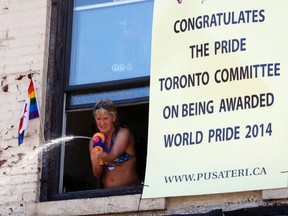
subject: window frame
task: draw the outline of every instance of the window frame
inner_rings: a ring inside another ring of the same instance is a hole
[[[69,86],[68,81],[70,66],[71,41],[73,12],[73,0],[51,0],[51,7],[50,34],[48,68],[47,75],[45,116],[44,139],[49,140],[54,139],[62,135],[63,116],[67,110],[84,109],[91,108],[91,104],[80,105],[76,106],[69,106],[70,95],[74,93],[84,94],[99,91],[117,90],[122,88],[145,87],[150,85],[150,76],[129,79],[125,80],[82,85]],[[79,199],[96,197],[125,195],[136,194],[141,194],[143,189],[143,185],[128,187],[108,189],[102,189],[64,193],[59,193],[59,184],[61,156],[61,146],[60,146],[42,155],[42,167],[40,193],[40,202],[59,200]],[[121,101],[118,103],[132,103],[149,102],[149,97],[126,101]],[[59,103],[59,101],[66,101],[66,109],[64,103]]]
[[[134,78],[132,79],[115,81],[98,83],[97,85],[95,84],[89,84],[73,86],[66,86],[65,90],[66,96],[67,94],[66,110],[83,109],[89,108],[93,107],[94,103],[89,103],[81,105],[71,105],[71,96],[74,94],[80,94],[80,95],[92,93],[98,92],[97,93],[101,92],[119,90],[130,88],[141,87],[145,87],[150,86],[150,77],[142,77],[140,78]],[[128,103],[148,102],[149,101],[149,97],[142,97],[144,98],[140,98],[127,101],[128,100],[121,100],[120,102],[121,104]],[[114,104],[118,105],[117,103]]]
[[[69,6],[68,18],[67,23],[68,27],[67,28],[68,35],[66,45],[66,56],[65,63],[66,61],[65,76],[64,84],[65,88],[64,91],[67,96],[66,107],[67,110],[76,109],[83,109],[90,108],[94,103],[87,104],[81,105],[70,105],[71,97],[70,97],[73,93],[82,94],[86,94],[90,93],[99,92],[118,90],[136,87],[145,87],[150,86],[150,76],[146,76],[134,78],[112,81],[96,83],[77,85],[69,85],[71,60],[70,55],[72,47],[72,39],[73,17],[73,12],[74,6],[73,4],[74,0],[69,0],[70,5]],[[149,96],[144,98],[140,98],[135,100],[125,101],[120,101],[120,104],[129,103],[145,102],[149,102]]]

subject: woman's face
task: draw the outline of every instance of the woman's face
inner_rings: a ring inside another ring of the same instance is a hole
[[[113,132],[114,130],[114,122],[116,118],[116,116],[112,114],[110,114],[106,112],[98,112],[99,113],[96,113],[95,121],[96,119],[97,128],[101,131],[99,132],[106,133]]]

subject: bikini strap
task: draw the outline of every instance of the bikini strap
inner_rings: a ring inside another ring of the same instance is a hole
[[[105,144],[103,150],[103,151],[107,153],[111,153],[110,152],[114,144],[114,140],[119,131],[119,129],[118,129],[114,131],[111,138],[110,146],[108,149]]]

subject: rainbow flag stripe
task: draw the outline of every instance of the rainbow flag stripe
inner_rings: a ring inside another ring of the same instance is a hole
[[[31,80],[28,90],[28,96],[26,99],[22,112],[19,125],[18,134],[18,145],[20,145],[23,143],[24,139],[24,132],[27,128],[28,126],[29,120],[39,117],[39,114],[37,102],[36,98],[35,93],[34,85],[32,79]]]
[[[32,81],[31,80],[28,90],[28,97],[30,101],[29,118],[29,119],[33,119],[39,117],[39,114],[38,107],[36,99],[34,86]]]

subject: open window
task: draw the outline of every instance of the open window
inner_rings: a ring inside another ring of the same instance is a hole
[[[123,0],[119,1],[113,0],[81,0],[67,1],[61,0],[62,4],[57,5],[54,16],[52,11],[52,31],[53,29],[53,20],[58,23],[58,28],[54,28],[54,34],[51,30],[51,37],[57,35],[58,42],[62,46],[51,48],[49,58],[54,60],[49,66],[48,76],[55,79],[61,77],[58,81],[64,85],[53,89],[53,93],[47,91],[47,111],[45,129],[45,135],[47,139],[56,134],[68,136],[72,135],[77,138],[62,145],[56,150],[43,157],[43,167],[41,193],[41,201],[50,200],[115,195],[141,192],[142,187],[115,189],[102,189],[101,181],[93,176],[90,160],[88,144],[89,140],[83,137],[90,137],[94,134],[96,127],[92,112],[93,105],[98,101],[105,98],[112,100],[117,107],[122,126],[128,127],[133,133],[136,139],[137,169],[142,182],[144,182],[147,144],[150,70],[153,0]],[[57,122],[57,128],[53,127]]]
[[[97,179],[93,176],[88,148],[88,140],[79,138],[81,139],[76,139],[66,144],[65,151],[63,186],[63,192],[71,192],[103,188],[101,184],[101,180]],[[145,169],[147,144],[148,112],[148,103],[141,104],[121,106],[117,108],[120,117],[120,121],[123,127],[127,127],[131,130],[135,137],[136,141],[137,172],[142,182],[144,182]],[[96,126],[93,117],[92,111],[87,111],[67,112],[67,134],[72,134],[76,135],[87,136],[91,137],[95,131]]]

